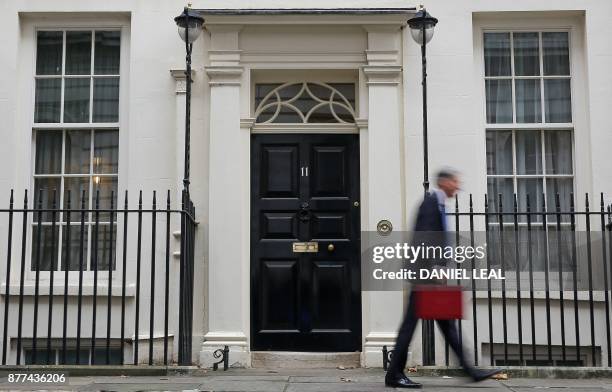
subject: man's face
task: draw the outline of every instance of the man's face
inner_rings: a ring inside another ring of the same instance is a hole
[[[458,177],[452,177],[450,178],[446,178],[441,180],[438,185],[441,190],[446,194],[446,196],[450,198],[455,196],[456,194],[460,189],[460,181]]]

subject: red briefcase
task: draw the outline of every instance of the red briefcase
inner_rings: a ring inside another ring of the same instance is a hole
[[[416,295],[416,314],[418,318],[425,319],[437,319],[442,320],[461,319],[463,315],[463,306],[462,291],[460,287],[456,286],[445,286],[423,285],[416,288],[412,295]]]

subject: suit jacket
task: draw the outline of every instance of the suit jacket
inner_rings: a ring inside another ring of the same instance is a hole
[[[442,254],[438,254],[434,252],[427,257],[423,257],[417,261],[418,268],[428,268],[445,265],[446,261],[443,256],[444,247],[449,245],[442,214],[438,200],[434,193],[427,193],[419,208],[414,229],[413,245],[417,246],[434,247],[442,252]]]
[[[424,198],[424,199],[419,208],[414,231],[431,232],[436,232],[445,231],[439,204],[438,199],[434,193],[427,193]]]

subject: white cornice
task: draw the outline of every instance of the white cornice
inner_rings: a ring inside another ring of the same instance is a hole
[[[209,78],[209,83],[211,86],[220,85],[240,85],[242,75],[245,69],[241,66],[206,66],[205,70]]]
[[[363,71],[367,78],[367,85],[395,85],[399,84],[401,80],[402,66],[398,65],[369,65],[363,67]]]
[[[272,133],[276,134],[283,133],[312,133],[310,134],[325,133],[350,134],[358,133],[360,128],[360,124],[344,123],[339,124],[337,123],[332,124],[324,123],[319,124],[315,123],[304,124],[302,123],[286,124],[276,123],[271,123],[269,124],[253,124],[251,128],[252,133]]]
[[[175,80],[176,84],[175,88],[175,92],[178,94],[186,92],[186,69],[170,69],[170,73]],[[192,69],[191,74],[192,81],[195,75],[196,71]]]

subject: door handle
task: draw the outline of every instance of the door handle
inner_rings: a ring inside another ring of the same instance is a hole
[[[335,250],[335,246],[332,244],[328,244],[327,249],[329,252],[333,252]]]

